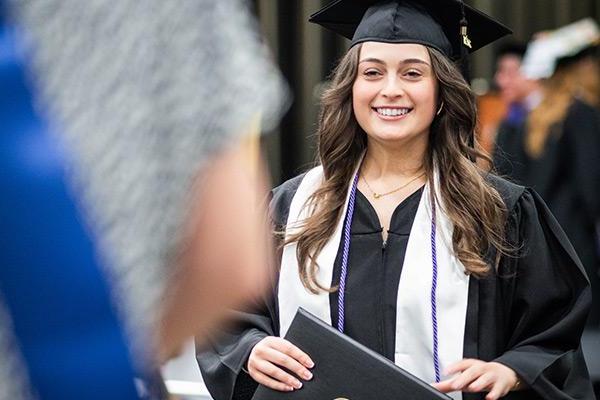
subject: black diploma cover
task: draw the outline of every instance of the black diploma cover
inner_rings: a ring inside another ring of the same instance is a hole
[[[285,338],[307,353],[315,363],[312,380],[304,382],[301,389],[290,392],[279,392],[260,385],[256,391],[253,400],[295,399],[316,400],[422,400],[442,399],[450,400],[450,397],[438,391],[425,382],[402,369],[389,360],[341,333],[300,307],[285,337]]]

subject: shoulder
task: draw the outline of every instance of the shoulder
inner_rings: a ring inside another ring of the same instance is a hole
[[[486,178],[489,184],[496,188],[504,201],[508,212],[508,230],[519,236],[519,243],[523,238],[524,240],[537,233],[546,232],[542,235],[537,235],[541,238],[553,236],[569,256],[572,259],[580,266],[579,260],[573,248],[561,227],[542,198],[534,189],[515,184],[507,180],[490,173]]]
[[[280,203],[291,203],[291,201],[306,174],[306,172],[299,175],[284,182],[271,190],[271,207]]]
[[[556,268],[561,268],[561,272],[570,271],[577,274],[580,283],[585,286],[587,281],[587,277],[583,266],[575,250],[566,234],[540,195],[530,188],[525,188],[513,208],[509,210],[508,235],[512,236],[509,240],[520,247],[518,259],[524,258],[526,262],[531,264],[538,263],[542,260],[549,263],[557,263]]]
[[[568,110],[562,125],[563,136],[568,140],[572,141],[578,145],[577,149],[587,152],[592,152],[597,151],[600,147],[600,135],[597,134],[600,129],[600,110],[593,106],[589,103],[576,97]]]
[[[551,215],[547,209],[547,207],[539,195],[531,188],[519,185],[496,175],[490,173],[486,177],[487,183],[496,189],[504,202],[507,212],[507,217],[508,227],[517,228],[522,225],[523,221],[538,221],[542,220]]]
[[[569,108],[563,124],[568,128],[569,127],[578,132],[585,131],[585,126],[594,126],[594,130],[593,135],[597,137],[595,129],[600,122],[600,110],[581,98],[575,98]]]
[[[271,203],[274,204],[285,203],[289,204],[301,185],[305,181],[311,187],[319,184],[323,178],[323,168],[319,165],[299,175],[284,182],[271,190]]]
[[[494,174],[488,173],[485,177],[486,182],[497,190],[504,202],[508,211],[512,210],[522,197],[528,190],[523,186],[516,184]]]
[[[580,115],[597,116],[600,114],[600,111],[595,107],[586,101],[580,98],[576,97],[571,105],[569,109],[569,115],[574,116]]]
[[[280,185],[271,190],[269,207],[273,221],[277,225],[283,226],[287,222],[289,211],[292,201],[298,190],[301,184],[308,175],[313,175],[319,167],[316,167],[284,182]]]

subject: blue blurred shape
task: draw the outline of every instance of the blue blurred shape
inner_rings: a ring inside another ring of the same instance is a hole
[[[13,32],[2,22],[0,13],[0,292],[12,318],[16,337],[34,389],[42,399],[57,399],[116,400],[137,398],[133,380],[133,373],[122,330],[111,303],[108,285],[95,257],[93,242],[78,217],[75,205],[65,181],[65,159],[56,138],[32,107],[32,94],[27,84],[23,62],[16,53]]]

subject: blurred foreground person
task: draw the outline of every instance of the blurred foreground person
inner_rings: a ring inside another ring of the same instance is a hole
[[[260,205],[267,184],[256,154],[248,148],[259,128],[269,129],[276,124],[286,102],[282,81],[261,43],[244,0],[157,1],[53,0],[4,2],[0,21],[0,114],[1,118],[0,215],[2,221],[0,263],[0,399],[120,399],[164,397],[159,380],[152,382],[152,374],[189,336],[203,335],[223,320],[226,310],[256,298],[267,284],[266,266],[269,262],[269,238]],[[16,42],[25,43],[26,52],[17,51]],[[133,375],[144,378],[134,387]]]
[[[582,266],[563,231],[535,191],[503,180],[478,167],[475,160],[487,157],[473,144],[477,116],[475,97],[458,66],[470,53],[511,32],[504,25],[456,0],[391,0],[377,1],[345,0],[332,2],[311,16],[311,20],[353,41],[337,66],[329,88],[323,93],[317,134],[319,165],[275,188],[271,204],[276,236],[282,240],[277,284],[263,305],[239,315],[238,324],[209,351],[200,352],[197,357],[205,382],[216,400],[250,399],[258,384],[281,392],[299,391],[294,398],[306,398],[302,391],[323,383],[324,354],[311,354],[283,338],[299,306],[454,399],[593,399],[592,388],[579,343],[590,304],[590,289]]]
[[[572,242],[588,273],[593,293],[593,306],[588,322],[589,327],[600,327],[600,261],[596,235],[596,225],[600,216],[600,115],[597,107],[600,94],[600,73],[596,54],[600,31],[593,20],[587,19],[573,24],[543,36],[531,43],[523,65],[524,73],[533,79],[543,79],[543,96],[538,106],[534,108],[525,120],[518,124],[512,130],[502,131],[498,139],[494,162],[499,173],[511,178],[518,183],[530,186],[540,193]]]

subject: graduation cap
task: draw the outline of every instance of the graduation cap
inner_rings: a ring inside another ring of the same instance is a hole
[[[537,39],[530,43],[528,47],[522,63],[522,70],[525,75],[531,79],[540,79],[550,77],[560,65],[564,65],[578,60],[586,55],[600,44],[600,28],[596,22],[591,18],[583,19],[542,35]]]
[[[510,33],[510,29],[483,13],[457,0],[336,0],[312,15],[309,20],[352,40],[351,46],[368,41],[395,43],[417,43],[432,47],[440,51],[452,60],[466,59],[466,55]]]

